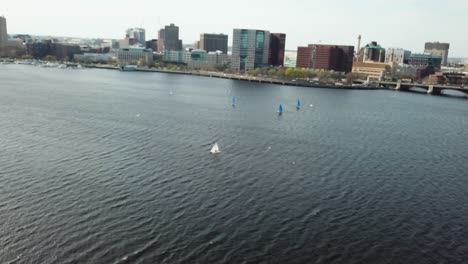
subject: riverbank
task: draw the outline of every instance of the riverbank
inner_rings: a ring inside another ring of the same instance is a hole
[[[182,71],[162,69],[146,68],[138,68],[134,71],[141,72],[163,73],[172,74],[177,74],[197,76],[214,78],[218,78],[252,82],[259,83],[273,84],[277,85],[296,86],[314,88],[322,88],[354,90],[380,90],[385,88],[377,87],[358,86],[346,85],[342,85],[328,84],[318,83],[314,81],[300,80],[286,80],[273,78],[263,77],[257,77],[245,75],[218,72],[202,71]],[[120,70],[119,66],[105,65],[82,65],[87,68],[103,69],[116,70]]]
[[[226,79],[259,83],[265,83],[269,84],[315,88],[343,89],[350,90],[380,90],[385,88],[375,86],[353,85],[341,85],[321,83],[317,81],[313,81],[297,79],[291,80],[281,79],[268,77],[254,76],[239,74],[205,71],[199,71],[195,70],[189,71],[172,70],[157,68],[136,68],[135,71],[142,72],[177,74]],[[63,68],[70,66],[75,66],[97,69],[116,70],[120,70],[120,66],[97,64],[86,64],[66,63]],[[39,65],[48,66],[53,64],[58,67],[59,63],[44,62],[40,61],[28,60],[19,61],[11,59],[5,59],[0,62],[9,64],[12,63],[18,64]]]

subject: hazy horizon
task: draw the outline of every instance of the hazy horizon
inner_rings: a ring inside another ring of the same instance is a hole
[[[173,23],[180,27],[180,37],[186,45],[198,40],[200,33],[223,33],[229,35],[229,45],[232,44],[232,29],[237,28],[245,28],[262,29],[287,34],[286,49],[293,50],[310,43],[336,44],[357,46],[357,35],[362,34],[362,46],[371,41],[376,41],[386,48],[402,48],[417,52],[423,52],[425,42],[436,41],[451,43],[449,57],[468,57],[468,38],[460,30],[468,21],[464,11],[468,9],[468,1],[450,0],[442,3],[432,0],[395,0],[391,4],[383,0],[371,0],[349,1],[341,0],[319,1],[300,1],[301,3],[285,5],[283,1],[276,0],[268,1],[252,1],[240,0],[233,4],[225,5],[213,0],[202,0],[192,5],[175,2],[158,3],[146,0],[142,0],[129,6],[127,1],[114,1],[104,0],[97,2],[90,0],[84,0],[75,6],[56,0],[46,0],[39,2],[28,0],[20,3],[10,2],[3,3],[1,13],[7,20],[8,34],[23,34],[87,38],[109,38],[120,39],[124,37],[126,28],[139,27],[145,28],[147,40],[157,38],[157,31],[165,25]]]

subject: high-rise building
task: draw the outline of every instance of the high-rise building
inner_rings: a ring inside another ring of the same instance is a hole
[[[222,51],[225,54],[227,54],[228,48],[228,35],[222,34],[213,34],[201,33],[200,36],[199,48],[208,52]]]
[[[165,48],[164,45],[165,33],[165,29],[160,29],[158,32],[158,36],[157,51],[160,52],[164,52]]]
[[[146,38],[145,33],[145,29],[141,28],[128,28],[126,32],[126,38],[135,40],[135,43],[139,44],[141,47],[145,47]]]
[[[315,51],[307,46],[302,46],[304,47],[298,47],[297,52],[296,63],[296,67],[299,68],[304,68],[308,69],[313,68],[313,56],[314,58],[313,52],[315,52]]]
[[[352,68],[354,52],[354,47],[352,46],[324,45],[320,44],[311,44],[306,47],[298,47],[297,56],[297,66],[295,67],[301,68],[316,69],[331,70],[339,72],[350,72]]]
[[[433,55],[437,55],[442,57],[442,65],[446,66],[447,64],[450,45],[449,43],[431,42],[426,42],[425,45],[424,53],[428,53]]]
[[[156,51],[158,47],[157,46],[158,41],[157,39],[154,39],[146,41],[146,48],[149,49],[153,49],[151,50]]]
[[[231,68],[237,70],[249,70],[262,67],[268,65],[270,37],[270,32],[265,30],[245,29],[234,29],[233,34],[233,40],[231,64]]]
[[[126,38],[118,41],[120,49],[133,47],[136,46],[140,46],[136,41],[135,39],[131,38]]]
[[[274,66],[284,66],[285,45],[286,41],[286,34],[280,33],[271,33],[270,36],[269,58],[268,64]]]
[[[385,55],[385,63],[405,64],[408,64],[409,58],[411,54],[411,52],[410,51],[399,48],[390,48],[386,50]]]
[[[198,40],[199,41],[195,41],[193,45],[193,48],[196,49],[200,49],[200,41]]]
[[[173,51],[181,51],[182,49],[182,40],[179,39],[179,27],[174,25],[175,24],[170,24],[169,26],[165,26],[165,28],[160,30],[158,34],[158,52]]]
[[[4,48],[7,44],[8,40],[7,27],[6,18],[2,16],[0,16],[0,49]]]

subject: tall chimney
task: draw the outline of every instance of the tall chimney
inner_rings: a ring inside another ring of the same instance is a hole
[[[361,35],[358,35],[358,39],[357,52],[361,51],[360,50],[361,42]]]

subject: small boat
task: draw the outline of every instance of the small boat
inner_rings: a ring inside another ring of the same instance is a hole
[[[137,67],[136,65],[123,65],[125,66],[120,66],[120,70],[123,71],[134,71],[138,68]]]
[[[297,104],[296,109],[299,110],[300,110],[301,106],[301,103],[299,99],[297,102]]]
[[[280,115],[282,115],[283,109],[282,105],[280,103],[278,113]]]
[[[215,143],[210,152],[212,154],[216,154],[220,153],[220,152],[219,148],[218,143]]]
[[[236,98],[234,95],[232,98],[232,105],[233,107],[236,106]]]

